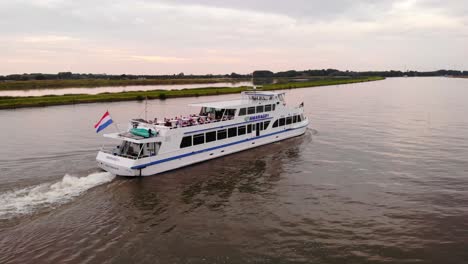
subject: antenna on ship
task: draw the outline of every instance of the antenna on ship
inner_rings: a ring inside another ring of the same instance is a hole
[[[145,106],[145,121],[147,121],[147,106],[148,98],[146,95]]]

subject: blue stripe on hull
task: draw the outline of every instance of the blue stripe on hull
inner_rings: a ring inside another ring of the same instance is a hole
[[[155,161],[145,164],[134,166],[130,168],[132,169],[141,169],[150,166],[158,164],[163,163],[182,158],[214,150],[230,146],[235,145],[254,140],[270,136],[287,132],[294,130],[300,129],[306,127],[307,125],[296,128],[292,128],[267,134],[252,138],[245,139],[238,141],[225,144],[218,146],[213,147],[192,152],[180,155],[167,158]]]

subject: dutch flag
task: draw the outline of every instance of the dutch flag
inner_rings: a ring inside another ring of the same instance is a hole
[[[112,120],[110,115],[108,111],[106,111],[106,112],[101,118],[98,123],[95,124],[96,133],[98,133],[102,130],[106,128],[108,126],[113,123],[113,120]]]

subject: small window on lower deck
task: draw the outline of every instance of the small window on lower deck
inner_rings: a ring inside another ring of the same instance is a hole
[[[297,123],[297,116],[295,116],[297,115],[293,116],[293,123]]]
[[[246,115],[246,108],[240,108],[239,112],[239,116],[242,116]]]
[[[205,135],[204,133],[202,134],[198,134],[193,136],[193,145],[195,145],[204,144],[205,142]]]
[[[218,130],[217,133],[217,139],[219,140],[224,139],[228,136],[227,135],[226,129],[221,129],[223,130]]]
[[[234,128],[229,128],[228,131],[228,136],[229,138],[237,136],[237,127],[232,127]]]
[[[184,148],[192,146],[192,136],[185,136],[187,137],[183,137],[180,145],[180,148]]]
[[[292,123],[292,117],[287,117],[286,120],[286,125],[288,125]]]
[[[252,131],[252,124],[248,124],[250,125],[247,125],[247,133],[251,133]]]
[[[279,126],[284,126],[285,124],[285,118],[280,118],[279,121]]]
[[[276,120],[273,124],[273,128],[279,127],[278,126],[278,121],[280,120]]]
[[[246,134],[246,126],[239,126],[238,129],[238,135],[242,135]]]
[[[270,121],[265,121],[263,124],[263,128],[265,131],[268,127],[270,123]]]
[[[302,120],[302,115],[298,115],[297,120],[297,122],[301,122]]]
[[[216,141],[216,131],[211,131],[213,132],[207,132],[206,135],[206,143]]]

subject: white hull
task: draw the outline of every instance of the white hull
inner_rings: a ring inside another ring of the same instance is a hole
[[[243,92],[241,100],[235,100],[203,103],[192,105],[201,107],[200,114],[187,117],[177,117],[173,119],[164,119],[164,123],[158,122],[151,123],[146,120],[138,119],[131,120],[129,130],[123,133],[105,134],[104,136],[121,141],[121,145],[111,150],[102,149],[96,157],[99,167],[116,175],[125,176],[148,176],[153,175],[249,149],[304,134],[309,123],[308,118],[303,115],[304,111],[303,104],[293,108],[287,107],[284,98],[284,93],[264,92],[251,92]]]
[[[255,130],[253,133],[247,134],[241,137],[237,137],[231,140],[227,140],[220,145],[220,142],[215,142],[211,147],[208,143],[197,149],[190,149],[190,151],[177,151],[164,155],[146,158],[138,160],[132,160],[114,156],[104,152],[99,152],[97,158],[99,167],[116,175],[123,176],[149,176],[180,168],[186,166],[216,158],[238,152],[301,135],[305,133],[309,121],[307,119],[300,123],[296,123],[287,127],[283,127],[266,131],[258,136],[255,135]]]

